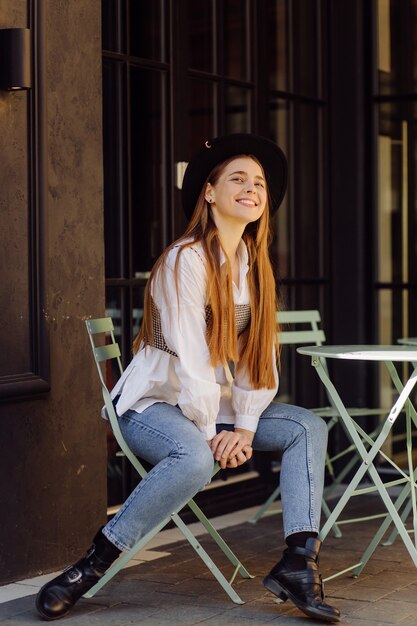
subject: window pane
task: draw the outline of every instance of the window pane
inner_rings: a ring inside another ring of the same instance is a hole
[[[383,103],[378,108],[379,131],[378,138],[378,280],[386,282],[396,281],[405,282],[415,277],[414,264],[409,259],[416,259],[417,250],[414,236],[408,234],[413,233],[416,220],[417,204],[412,190],[417,176],[416,165],[416,138],[415,104],[406,102],[398,103]]]
[[[273,224],[274,239],[271,248],[271,254],[280,277],[290,276],[291,272],[291,250],[289,204],[290,193],[288,188],[283,202],[279,209],[272,218]],[[270,103],[270,128],[271,138],[281,147],[288,159],[288,138],[289,116],[289,106],[288,102],[281,100],[277,100]]]
[[[188,51],[189,67],[210,72],[214,71],[213,62],[213,0],[187,0],[185,4],[188,21]]]
[[[283,204],[274,218],[276,237],[272,251],[274,259],[278,261],[280,275],[295,278],[308,278],[319,279],[321,270],[322,248],[320,162],[321,164],[319,140],[320,125],[320,109],[313,105],[287,102],[276,100],[270,103],[270,119],[271,137],[281,146],[289,159],[289,187]],[[293,129],[291,139],[291,155],[288,149],[289,142],[287,134],[289,128]],[[296,250],[303,250],[302,254],[295,253]]]
[[[324,305],[324,298],[323,287],[321,284],[307,283],[303,283],[302,281],[293,285],[290,284],[287,288],[288,294],[288,308],[296,310],[305,310],[318,309],[323,317]],[[322,327],[326,332],[326,320],[322,318]],[[308,359],[300,359],[307,362],[308,362]]]
[[[162,20],[162,0],[132,0],[129,5],[130,7],[130,55],[162,61],[165,61],[164,31],[165,21],[165,14]]]
[[[296,277],[306,277],[317,278],[320,273],[321,240],[322,232],[320,216],[320,181],[322,161],[319,148],[320,113],[315,106],[294,103],[293,118],[294,135],[292,152],[293,162],[293,182],[294,238],[295,250],[302,250],[303,254],[294,254],[294,271]]]
[[[384,345],[389,345],[394,343],[401,333],[401,325],[397,325],[394,334],[392,313],[393,309],[393,295],[392,290],[384,289],[379,290],[379,304],[377,308],[378,312],[379,334],[379,342]],[[400,304],[397,300],[396,305]]]
[[[124,277],[126,263],[123,255],[122,241],[123,225],[126,219],[125,156],[122,146],[125,140],[124,133],[123,112],[121,102],[121,95],[124,91],[123,66],[117,62],[103,59],[103,139],[104,197],[105,241],[105,270],[107,278]]]
[[[132,322],[132,335],[134,338],[138,334],[140,326],[142,321],[143,315],[144,295],[146,283],[146,279],[141,286],[133,290],[133,299]]]
[[[417,6],[415,2],[398,2],[398,0],[377,0],[377,50],[378,72],[378,89],[381,94],[398,93],[411,93],[416,91],[417,85]]]
[[[192,154],[201,146],[203,141],[214,136],[214,119],[213,106],[216,86],[212,83],[194,79],[190,79],[188,91],[188,145],[189,147],[188,154]]]
[[[415,283],[417,271],[416,267],[417,247],[415,234],[417,219],[417,200],[414,192],[417,176],[416,104],[404,101],[378,104],[378,135],[377,140],[378,162],[378,188],[377,207],[378,253],[377,281],[388,283],[397,283],[397,287],[393,286],[393,314],[397,319],[392,320],[395,338],[412,334],[416,328],[415,309],[414,298],[408,287],[404,289],[398,289],[398,283]]]
[[[224,74],[230,77],[250,80],[251,73],[250,68],[249,42],[248,38],[249,30],[247,27],[247,2],[240,0],[227,0],[224,5]]]
[[[409,322],[408,335],[413,337],[417,337],[417,291],[416,287],[410,289],[409,300],[409,315],[408,313]]]
[[[249,105],[251,94],[248,90],[235,87],[225,87],[225,118],[226,132],[229,133],[248,132],[250,128],[250,124]]]
[[[378,341],[383,345],[395,344],[397,338],[401,336],[401,324],[397,314],[394,322],[393,315],[401,311],[401,292],[394,293],[390,290],[379,290],[377,312],[378,310]],[[379,369],[379,406],[391,406],[393,401],[392,388],[392,381],[386,368],[382,363]]]
[[[267,4],[267,16],[268,34],[266,42],[269,76],[269,85],[273,89],[288,91],[288,34],[287,27],[288,15],[287,0],[269,0]]]
[[[313,96],[317,96],[318,72],[319,71],[318,62],[319,57],[317,53],[318,39],[317,3],[316,0],[293,0],[291,6],[293,11],[292,18],[293,29],[292,36],[292,62],[293,66],[292,89],[294,93]]]
[[[102,0],[102,45],[104,50],[119,52],[125,52],[126,48],[125,43],[125,30],[124,26],[125,8],[125,0]]]
[[[132,218],[131,229],[132,275],[135,276],[149,270],[162,250],[164,240],[163,231],[165,176],[166,167],[162,110],[163,95],[165,91],[165,75],[159,72],[132,67],[131,72],[131,196]]]
[[[318,36],[319,29],[317,5],[317,0],[294,0],[290,3],[286,0],[268,0],[268,36],[266,44],[270,87],[277,90],[290,91],[298,94],[310,96],[319,96],[318,90],[319,62],[318,46],[321,41]]]

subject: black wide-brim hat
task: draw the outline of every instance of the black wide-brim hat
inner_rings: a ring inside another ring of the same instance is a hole
[[[188,219],[192,216],[200,193],[210,174],[216,165],[234,156],[244,155],[257,157],[263,168],[269,193],[271,215],[278,209],[284,197],[287,185],[288,171],[287,159],[279,146],[269,139],[253,134],[245,134],[232,134],[211,139],[205,142],[201,149],[192,157],[186,169],[182,186],[182,200],[183,208]]]

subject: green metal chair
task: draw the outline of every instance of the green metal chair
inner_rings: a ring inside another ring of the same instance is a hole
[[[253,578],[212,525],[208,519],[194,501],[190,500],[187,505],[217,544],[235,569],[230,581],[228,581],[187,526],[178,515],[179,511],[174,512],[135,544],[131,550],[121,555],[100,580],[84,597],[91,598],[100,589],[136,555],[168,522],[173,521],[178,528],[203,561],[207,567],[233,602],[240,604],[244,603],[231,585],[238,573],[244,578]],[[130,462],[142,479],[148,473],[140,461],[132,452],[125,441],[120,430],[116,414],[101,366],[104,362],[115,359],[120,373],[122,373],[121,355],[119,347],[115,340],[113,323],[110,317],[86,320],[86,325],[101,384],[103,399],[114,435],[122,452]],[[95,336],[105,333],[108,343],[104,345],[96,345]],[[213,474],[220,470],[217,463]]]
[[[286,345],[301,346],[309,345],[322,346],[326,341],[325,332],[320,328],[321,318],[318,310],[292,310],[277,312],[277,317],[280,327],[286,327],[279,333],[279,341],[282,346]],[[355,446],[352,444],[334,456],[326,455],[326,466],[332,480],[330,485],[325,490],[325,497],[322,502],[322,508],[325,515],[329,518],[330,510],[326,501],[351,471],[356,464],[361,460]],[[310,409],[315,413],[326,419],[329,433],[339,421],[339,413],[330,396],[328,395],[329,406]],[[274,491],[256,513],[250,521],[255,524],[262,516],[275,514],[280,511],[269,511],[270,506],[280,497],[280,485]],[[349,410],[350,414],[358,417],[368,415],[381,415],[383,409],[355,408]],[[349,454],[353,455],[337,475],[334,468],[334,462]],[[341,520],[331,528],[336,537],[341,537],[340,524],[352,522],[354,520]]]

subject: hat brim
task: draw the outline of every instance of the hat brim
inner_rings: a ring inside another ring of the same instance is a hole
[[[234,156],[245,155],[256,157],[261,164],[265,174],[270,200],[270,212],[274,213],[279,207],[284,197],[287,185],[288,172],[287,159],[279,146],[267,138],[252,134],[245,134],[241,133],[219,137],[206,141],[202,149],[193,156],[186,169],[182,186],[182,202],[184,211],[188,219],[191,218],[203,186],[206,182],[209,175],[216,165]]]

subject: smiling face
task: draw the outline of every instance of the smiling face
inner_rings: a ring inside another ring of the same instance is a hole
[[[250,157],[238,157],[227,164],[216,182],[207,184],[205,198],[210,203],[214,220],[217,226],[228,223],[230,225],[235,224],[241,227],[260,218],[265,209],[267,198],[266,182],[261,166]]]

